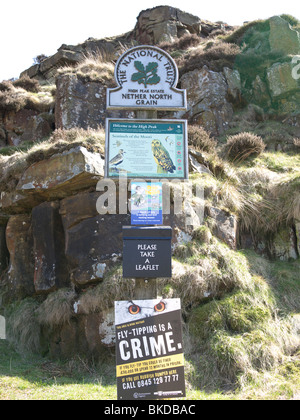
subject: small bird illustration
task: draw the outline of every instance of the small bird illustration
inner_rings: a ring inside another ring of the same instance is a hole
[[[145,191],[142,187],[138,186],[137,186],[134,193],[131,198],[132,198],[134,206],[136,207],[140,207],[142,205],[146,202],[145,197]]]
[[[171,147],[174,143],[173,140],[168,138],[170,137],[168,135],[165,139],[166,143],[170,145]]]
[[[154,159],[158,166],[158,170],[160,167],[163,171],[173,173],[176,168],[173,163],[172,159],[170,157],[169,153],[164,147],[159,140],[153,140],[152,143],[152,151]]]
[[[123,149],[120,149],[118,154],[110,160],[109,164],[116,167],[117,166],[121,164],[123,162],[124,158],[124,153],[125,153]]]
[[[117,139],[116,143],[113,144],[114,146],[119,147],[122,145],[122,142],[118,140]]]

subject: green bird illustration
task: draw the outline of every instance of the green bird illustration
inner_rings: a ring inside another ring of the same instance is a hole
[[[152,151],[154,159],[158,166],[158,169],[162,169],[163,171],[173,173],[176,168],[173,163],[172,159],[171,159],[168,151],[167,151],[159,140],[153,140],[152,143]]]

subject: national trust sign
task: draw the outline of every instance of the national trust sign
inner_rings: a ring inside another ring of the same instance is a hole
[[[127,109],[168,110],[173,111],[186,109],[187,103],[185,90],[176,89],[178,78],[178,72],[176,64],[168,54],[159,48],[151,46],[139,46],[126,51],[119,59],[115,67],[115,79],[119,86],[116,88],[108,89],[107,100],[107,109]]]

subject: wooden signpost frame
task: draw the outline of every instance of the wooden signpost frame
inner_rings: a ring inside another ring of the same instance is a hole
[[[157,119],[157,110],[170,111],[186,110],[187,106],[187,100],[186,91],[177,89],[179,74],[176,63],[169,54],[157,47],[141,45],[130,49],[121,55],[116,64],[115,69],[115,79],[118,85],[117,88],[107,89],[107,109],[117,110],[119,109],[136,110],[136,120],[145,120],[149,121]],[[137,299],[148,299],[157,298],[157,279],[140,278],[136,278],[134,296]],[[131,100],[128,107],[127,97],[135,96],[130,92],[135,92],[139,98],[144,98],[149,99],[150,93],[155,91],[160,92],[162,97],[167,97],[172,99],[167,104],[155,106],[148,104],[146,100],[142,104],[136,105]],[[142,67],[145,71],[150,70],[149,63],[152,70],[147,74],[150,74],[150,80],[148,77],[148,85],[145,84],[145,78],[140,80],[136,72]],[[188,175],[187,155],[184,163],[186,172]],[[113,99],[114,95],[121,99]],[[106,161],[109,158],[106,153]]]
[[[115,68],[115,79],[118,83],[118,87],[113,89],[107,89],[107,110],[112,109],[116,110],[121,109],[136,110],[136,120],[145,120],[149,121],[157,119],[157,111],[171,111],[186,110],[187,106],[186,90],[181,90],[176,88],[179,76],[177,67],[173,59],[164,51],[156,47],[150,46],[141,46],[135,47],[125,52],[119,59]],[[140,278],[135,278],[134,300],[146,300],[157,299],[157,278]],[[164,100],[155,107],[151,102],[151,93]],[[126,101],[137,98],[141,105],[139,106],[131,101],[130,106],[126,106]],[[187,156],[185,162],[187,174],[188,174]],[[143,62],[142,57],[146,57],[149,59]],[[120,102],[117,98],[123,98]],[[187,142],[187,133],[185,133],[186,140]],[[108,159],[107,153],[106,160]]]

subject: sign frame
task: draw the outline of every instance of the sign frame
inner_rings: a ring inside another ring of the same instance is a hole
[[[105,178],[117,179],[120,177],[126,177],[129,179],[142,179],[146,180],[163,179],[172,179],[187,180],[189,175],[187,120],[163,119],[126,119],[106,118],[105,143]],[[134,172],[132,171],[120,172],[121,166],[117,167],[119,164],[116,159],[113,164],[112,161],[118,154],[118,152],[127,154],[126,159],[131,155],[141,169]],[[160,143],[159,147],[165,157],[168,153],[167,163],[171,157],[171,163],[175,169],[169,166],[167,172],[158,171],[164,167],[163,160],[161,168],[159,168],[159,163],[155,160],[152,148],[152,142],[157,139]],[[136,156],[137,151],[136,148],[141,145],[141,158],[147,158],[152,169],[145,174],[145,167],[141,165]],[[112,132],[115,130],[119,133],[120,139]],[[148,141],[148,152],[145,151],[145,145]],[[110,168],[116,164],[113,174]],[[180,140],[176,141],[176,136],[180,136]],[[174,131],[171,135],[169,129]],[[127,149],[130,145],[131,150]],[[179,130],[177,135],[176,130]]]
[[[177,66],[172,57],[163,50],[154,46],[142,45],[131,48],[119,57],[115,67],[115,80],[119,87],[107,89],[107,109],[150,110],[158,110],[175,111],[187,109],[187,97],[186,90],[176,89],[179,75]]]

